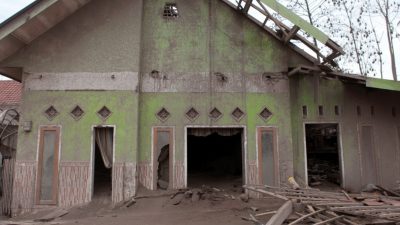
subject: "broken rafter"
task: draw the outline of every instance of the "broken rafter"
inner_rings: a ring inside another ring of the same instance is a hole
[[[293,25],[293,27],[289,33],[284,39],[284,43],[287,44],[293,37],[293,35],[294,37],[299,30],[301,28],[295,25],[294,27]]]
[[[288,34],[287,31],[288,30],[283,27],[283,26],[276,18],[271,15],[264,5],[260,0],[256,0],[259,4],[263,10],[264,13],[263,14],[268,17],[280,28],[284,35],[285,36],[289,35]],[[255,8],[255,5],[253,4],[250,5]],[[262,11],[260,10],[259,10],[260,12]]]
[[[264,10],[265,9],[266,9],[261,3],[262,8],[261,8],[256,5],[252,4],[251,6],[256,10],[268,17],[277,25],[286,36],[288,35],[287,32],[290,32],[291,29],[286,25],[282,22],[273,17],[269,12]],[[297,39],[300,41],[308,47],[317,54],[323,59],[327,58],[326,57],[320,53],[320,49],[311,42],[296,32],[295,37]],[[282,38],[278,38],[281,40],[282,40]]]
[[[245,1],[245,5],[242,11],[243,12],[247,14],[249,10],[251,5],[252,5],[252,0],[243,0]]]

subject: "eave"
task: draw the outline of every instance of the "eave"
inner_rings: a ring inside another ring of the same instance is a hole
[[[70,15],[89,2],[91,0],[38,0],[33,3],[16,14],[1,24],[0,25],[0,62],[9,57],[27,45]],[[10,68],[0,67],[0,73],[14,80],[21,81],[22,73],[15,73],[13,68],[11,73]]]

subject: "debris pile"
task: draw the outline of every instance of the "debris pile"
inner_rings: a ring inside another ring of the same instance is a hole
[[[351,225],[362,224],[374,224],[378,223],[393,224],[400,222],[400,197],[392,196],[396,193],[381,187],[377,186],[380,192],[355,194],[349,194],[345,191],[337,192],[331,192],[321,191],[317,189],[299,189],[281,188],[266,186],[261,187],[247,186],[243,186],[247,190],[275,197],[285,201],[285,203],[276,211],[261,213],[243,219],[253,222],[258,225],[265,224],[269,225],[288,224],[292,225],[297,224],[338,224],[343,225],[347,224]],[[263,223],[261,220],[266,215],[273,215],[268,221]]]
[[[170,197],[171,201],[170,202],[174,205],[178,205],[184,201],[195,202],[202,200],[219,201],[225,200],[228,199],[235,200],[236,198],[234,195],[230,194],[224,190],[219,188],[211,187],[204,185],[200,188],[188,189],[182,189],[177,192]],[[247,194],[241,194],[239,197],[242,201],[246,202],[250,199],[249,198]]]
[[[331,183],[340,185],[340,173],[339,166],[337,163],[327,160],[323,160],[309,159],[308,163],[309,163],[308,175],[309,177],[309,183],[311,187],[319,186],[320,185],[326,181],[331,182]]]

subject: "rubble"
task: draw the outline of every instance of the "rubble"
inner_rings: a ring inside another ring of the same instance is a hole
[[[234,200],[237,198],[236,197],[230,194],[227,191],[213,187],[209,187],[209,186],[204,185],[200,188],[188,189],[182,189],[175,193],[170,197],[171,201],[171,204],[175,205],[179,205],[181,202],[185,201],[189,201],[193,203],[196,202],[203,200],[220,201],[229,199],[230,200]],[[249,201],[249,195],[244,193],[239,196],[239,197],[242,201],[247,202]]]
[[[279,210],[256,214],[257,220],[246,218],[256,224],[278,225],[283,224],[295,225],[293,224],[337,224],[341,225],[372,224],[380,223],[389,224],[395,224],[400,222],[400,197],[394,196],[396,193],[389,194],[393,192],[380,186],[375,186],[380,190],[380,194],[376,192],[372,193],[349,194],[343,190],[339,192],[333,192],[321,191],[317,189],[302,189],[282,188],[266,186],[244,186],[245,189],[262,194],[272,196],[286,201]],[[259,217],[274,214],[267,223],[260,221]]]
[[[340,185],[340,172],[339,165],[336,163],[329,160],[314,159],[310,158],[308,161],[309,165],[308,170],[309,182],[309,186],[312,187],[316,187],[321,185],[327,182],[338,185]]]

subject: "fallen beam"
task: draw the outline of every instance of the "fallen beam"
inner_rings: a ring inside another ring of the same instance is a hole
[[[289,199],[287,197],[277,194],[264,190],[260,189],[253,188],[253,187],[244,186],[242,187],[248,190],[260,193],[265,194],[278,198],[280,198],[280,199],[288,201]]]
[[[266,225],[281,225],[289,216],[292,213],[293,209],[293,205],[292,201],[289,200],[277,210],[276,214],[273,215]]]
[[[322,212],[326,210],[324,209],[323,209],[307,214],[303,216],[302,216],[294,221],[288,224],[290,225],[294,225],[300,222],[305,220],[310,217],[314,215]]]

